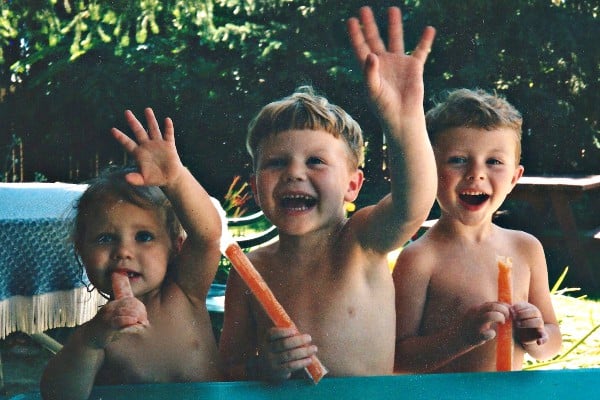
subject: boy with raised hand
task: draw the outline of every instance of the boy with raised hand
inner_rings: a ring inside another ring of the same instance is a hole
[[[391,192],[377,204],[358,210],[350,219],[345,216],[344,203],[356,200],[363,181],[363,173],[359,168],[363,159],[362,133],[357,123],[343,110],[305,88],[285,98],[265,106],[250,124],[247,145],[253,160],[255,173],[251,181],[256,200],[267,217],[279,229],[279,241],[251,252],[249,257],[300,331],[275,328],[235,271],[231,271],[227,286],[224,324],[219,348],[231,379],[286,379],[309,365],[311,356],[317,353],[331,376],[379,375],[392,373],[395,336],[394,287],[387,263],[387,253],[399,247],[413,235],[427,216],[435,198],[436,179],[434,156],[426,134],[423,104],[424,90],[422,78],[424,64],[435,34],[433,28],[426,29],[416,50],[410,55],[405,55],[400,9],[389,9],[389,45],[387,49],[380,37],[371,9],[362,7],[359,19],[351,18],[348,23],[350,40],[364,72],[369,96],[381,120],[389,145],[391,180]]]
[[[460,372],[496,370],[496,327],[510,318],[513,322],[514,333],[513,370],[521,370],[525,353],[536,359],[549,359],[560,350],[562,340],[550,296],[544,251],[539,241],[525,232],[503,229],[492,222],[493,216],[524,172],[520,164],[522,115],[503,98],[478,90],[459,89],[450,93],[446,99],[427,113],[427,125],[437,161],[438,181],[437,200],[441,210],[439,221],[420,238],[401,251],[393,273],[396,291],[397,328],[395,372]],[[498,302],[498,278],[497,255],[512,258],[513,304]]]

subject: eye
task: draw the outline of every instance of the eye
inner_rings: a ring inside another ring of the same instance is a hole
[[[137,232],[135,237],[136,241],[141,242],[148,242],[153,240],[154,239],[154,235],[151,233],[147,231],[139,231],[141,232]]]
[[[307,160],[307,164],[310,165],[317,165],[324,164],[324,161],[321,159],[317,157],[309,157]]]
[[[94,243],[99,244],[107,244],[113,242],[115,239],[114,235],[113,235],[106,233],[102,233],[98,235],[97,235],[94,240]]]
[[[492,158],[487,160],[487,164],[494,165],[502,165],[503,163],[502,161],[494,158]]]
[[[280,168],[284,166],[286,161],[282,158],[270,158],[272,159],[265,160],[262,166],[262,168]]]
[[[449,157],[448,162],[450,164],[463,164],[467,162],[467,158],[466,157],[458,156],[451,156],[453,157]]]

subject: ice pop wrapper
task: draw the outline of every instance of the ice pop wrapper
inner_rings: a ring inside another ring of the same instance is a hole
[[[229,260],[234,268],[257,299],[269,317],[276,326],[282,328],[297,328],[280,303],[278,301],[262,277],[252,264],[237,242],[230,236],[226,223],[225,214],[219,206],[217,208],[221,213],[223,224],[221,242],[221,251]],[[317,384],[328,371],[314,354],[311,358],[311,364],[305,369],[314,384]]]
[[[498,325],[497,330],[496,365],[497,371],[512,371],[513,345],[512,322],[510,318],[503,324]],[[503,303],[512,304],[512,285],[512,262],[510,258],[498,257],[498,301]]]

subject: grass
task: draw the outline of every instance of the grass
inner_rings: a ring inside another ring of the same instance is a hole
[[[524,370],[546,369],[600,368],[600,302],[589,299],[584,295],[575,296],[580,290],[576,288],[569,288],[559,289],[569,269],[566,268],[552,289],[552,299],[563,338],[563,348],[559,355],[549,361],[537,362],[526,355]]]

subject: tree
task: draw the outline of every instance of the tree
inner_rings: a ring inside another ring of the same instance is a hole
[[[121,114],[126,107],[139,114],[144,106],[153,106],[158,114],[174,118],[178,143],[185,163],[212,193],[223,194],[234,176],[251,172],[244,144],[247,123],[263,104],[289,94],[295,87],[308,82],[352,114],[362,125],[368,142],[366,171],[369,183],[385,192],[381,130],[366,104],[361,74],[346,39],[345,20],[356,12],[362,1],[288,0],[145,0],[100,2],[96,0],[33,2],[29,0],[10,0],[0,4],[0,91],[0,120],[4,122],[0,145],[9,146],[13,136],[22,140],[26,157],[26,179],[32,180],[34,171],[42,172],[50,180],[85,180],[109,162],[122,163],[124,155],[108,136],[110,126],[126,127]],[[501,2],[468,0],[459,2],[406,0],[403,7],[408,50],[413,48],[425,24],[435,25],[439,33],[426,69],[427,107],[442,90],[464,86],[500,91],[523,112],[525,119],[524,160],[528,173],[596,172],[600,169],[598,112],[600,67],[597,61],[598,6],[592,1],[509,0]],[[384,23],[386,1],[369,2]]]

